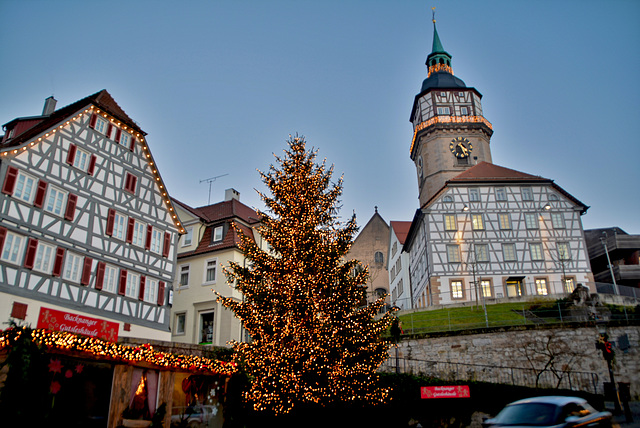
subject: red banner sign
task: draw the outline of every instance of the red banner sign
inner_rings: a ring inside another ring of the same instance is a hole
[[[470,390],[468,385],[453,385],[451,386],[443,386],[425,387],[421,387],[421,399],[446,398],[470,398]]]
[[[117,341],[118,336],[119,324],[115,322],[97,319],[75,314],[41,307],[38,321],[37,328],[67,332],[94,337],[114,342]]]

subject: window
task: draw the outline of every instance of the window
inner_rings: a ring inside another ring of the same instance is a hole
[[[453,201],[453,197],[451,195],[447,195],[443,197],[443,202],[446,203],[452,203]]]
[[[516,255],[515,244],[511,243],[504,243],[506,244],[502,244],[503,256],[505,261],[516,261]]]
[[[162,232],[154,228],[152,231],[151,239],[150,250],[155,253],[160,254],[161,250],[162,239],[163,237]]]
[[[397,272],[400,273],[402,267],[401,258],[399,258],[396,260],[395,267]]]
[[[82,270],[82,257],[76,254],[72,253],[68,251],[66,255],[63,274],[63,279],[73,282],[79,283],[81,278]]]
[[[89,153],[81,149],[77,148],[75,152],[75,156],[73,162],[73,166],[83,171],[88,171],[89,165],[90,157]]]
[[[495,192],[496,200],[499,201],[505,201],[507,200],[506,189],[503,187],[497,187],[496,189],[495,187]]]
[[[418,166],[418,177],[421,182],[423,178],[423,160],[421,156],[418,156],[417,160]]]
[[[382,252],[378,251],[374,253],[374,260],[376,264],[383,264],[384,262],[384,256]]]
[[[549,201],[558,201],[559,199],[559,198],[556,194],[552,193],[549,196]]]
[[[536,278],[535,281],[536,289],[536,293],[539,295],[548,295],[547,280],[543,278]]]
[[[222,241],[223,237],[223,233],[224,227],[222,226],[216,226],[213,233],[213,242],[217,242]]]
[[[460,257],[459,246],[457,245],[447,245],[447,252],[448,262],[451,263],[459,263],[460,261]]]
[[[124,240],[125,238],[125,232],[127,220],[127,217],[117,212],[115,213],[113,231],[112,236],[117,239]]]
[[[537,215],[534,213],[526,213],[524,214],[525,218],[525,225],[527,229],[538,229],[539,226],[538,219]]]
[[[193,227],[189,227],[184,230],[186,230],[186,234],[184,235],[182,245],[183,247],[191,245],[193,237]]]
[[[67,193],[60,189],[54,186],[47,186],[49,188],[45,206],[44,205],[45,210],[56,215],[61,216],[63,215],[62,207],[65,206],[65,201],[67,197]]]
[[[450,111],[449,107],[437,107],[437,114],[440,115],[450,115]]]
[[[512,228],[511,222],[510,213],[499,213],[498,216],[499,223],[500,229],[504,230],[508,230]]]
[[[551,213],[551,217],[552,225],[554,229],[564,229],[565,227],[565,222],[564,217],[562,213]]]
[[[484,244],[480,244],[475,246],[475,253],[476,261],[479,262],[489,262],[489,254],[488,245]]]
[[[139,299],[139,286],[140,280],[138,274],[127,272],[126,283],[125,296],[132,298]]]
[[[453,280],[455,281],[451,281],[451,295],[452,299],[461,299],[464,297],[463,294],[463,288],[462,281],[460,280]]]
[[[563,283],[564,281],[564,288],[567,293],[572,293],[575,289],[575,278],[571,277],[567,278],[564,278]]]
[[[569,244],[566,242],[558,242],[557,244],[558,258],[560,261],[564,261],[571,260],[571,253]]]
[[[484,224],[482,214],[473,214],[471,215],[472,225],[472,229],[475,230],[483,230],[484,228]]]
[[[157,303],[158,281],[154,279],[148,278],[147,277],[145,286],[143,299],[145,302],[152,303]]]
[[[98,132],[103,134],[105,133],[107,124],[106,121],[101,118],[97,117],[96,122],[94,126],[94,129]]]
[[[460,108],[461,116],[465,116],[469,115],[468,107],[464,106],[463,106]]]
[[[217,260],[215,259],[213,260],[208,260],[206,263],[205,278],[205,282],[209,283],[210,282],[216,282]]]
[[[457,230],[456,223],[456,218],[455,214],[445,214],[444,216],[445,226],[445,230],[449,231],[453,231]]]
[[[402,277],[399,281],[397,286],[398,294],[401,295],[403,294],[403,280]]]
[[[182,265],[180,268],[180,281],[179,283],[180,287],[188,287],[189,283],[189,281],[190,265]]]
[[[142,247],[144,246],[145,233],[146,229],[146,225],[136,220],[134,222],[133,229],[132,244]]]
[[[396,254],[398,245],[397,246],[398,242],[394,242],[392,248],[392,256],[394,256]]]
[[[2,253],[0,258],[4,261],[14,264],[19,264],[22,260],[23,246],[26,240],[26,238],[20,235],[15,234],[11,232],[7,232],[4,242]]]
[[[185,333],[186,315],[186,313],[176,313],[175,316],[174,331],[174,335],[184,335]]]
[[[533,201],[533,193],[531,187],[522,187],[521,190],[522,200],[527,201]]]
[[[480,193],[478,188],[470,188],[469,191],[469,201],[474,202],[479,202],[480,200]]]
[[[117,289],[118,271],[115,267],[110,265],[106,265],[104,273],[103,291],[116,294]]]
[[[200,344],[209,344],[213,343],[213,332],[214,312],[200,313]]]
[[[544,259],[543,255],[542,244],[541,243],[531,243],[530,246],[531,259],[535,261],[545,260]]]
[[[121,135],[119,143],[126,147],[128,147],[130,143],[131,138],[129,134],[126,132],[122,132]]]
[[[491,280],[481,280],[480,283],[482,294],[485,297],[491,297],[492,295],[492,289]]]
[[[131,193],[135,193],[136,191],[137,179],[138,177],[128,172],[125,173],[124,189],[129,192]]]
[[[36,186],[36,180],[35,178],[20,171],[18,171],[17,178],[14,191],[13,196],[24,201],[28,203],[32,203],[35,192]]]
[[[40,272],[47,274],[51,273],[53,268],[54,252],[55,247],[53,246],[41,243],[38,243],[33,269]]]

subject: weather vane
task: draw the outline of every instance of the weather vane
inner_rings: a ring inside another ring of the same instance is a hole
[[[436,22],[435,17],[435,11],[436,7],[432,7],[432,21],[435,25]]]

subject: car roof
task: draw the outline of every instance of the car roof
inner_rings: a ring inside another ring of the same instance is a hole
[[[559,406],[563,406],[572,402],[583,403],[587,401],[582,398],[578,397],[564,396],[540,396],[538,397],[533,397],[520,400],[513,402],[508,405],[513,405],[530,403],[534,403],[553,404]]]

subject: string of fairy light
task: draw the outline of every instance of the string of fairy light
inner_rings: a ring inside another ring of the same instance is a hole
[[[231,375],[237,372],[236,363],[214,360],[200,356],[175,354],[155,350],[150,344],[134,346],[105,341],[97,338],[77,335],[66,332],[53,331],[42,329],[30,329],[18,327],[12,327],[0,333],[0,351],[11,347],[24,335],[30,335],[33,342],[44,347],[49,350],[62,353],[73,353],[78,352],[96,359],[127,363],[130,364],[143,363],[163,369],[170,369],[194,372],[194,373]]]
[[[157,167],[143,135],[121,122],[117,118],[98,108],[93,105],[91,105],[84,110],[40,136],[30,141],[24,143],[21,147],[13,148],[4,151],[0,151],[0,156],[15,155],[46,140],[48,137],[52,136],[70,126],[75,122],[79,121],[85,117],[91,117],[91,115],[96,114],[105,119],[112,124],[122,128],[125,131],[134,136],[141,146],[145,158],[154,177],[154,179],[161,193],[164,202],[170,213],[173,222],[181,233],[185,232],[174,209],[173,205]]]
[[[392,322],[389,313],[375,319],[385,300],[381,298],[369,305],[359,306],[366,297],[367,268],[353,272],[360,262],[345,259],[358,228],[353,217],[343,225],[336,224],[337,214],[335,207],[342,190],[342,179],[332,185],[330,178],[334,168],[315,164],[316,151],[306,152],[304,139],[293,138],[283,158],[275,157],[281,168],[271,167],[268,173],[260,173],[272,196],[260,195],[272,215],[260,212],[262,223],[258,231],[270,245],[272,251],[263,251],[252,238],[241,235],[240,247],[249,262],[250,269],[232,262],[225,270],[230,280],[243,295],[243,301],[218,295],[218,300],[238,316],[253,339],[250,343],[234,343],[234,351],[245,363],[245,369],[252,379],[251,388],[244,394],[256,410],[266,410],[279,414],[288,413],[298,402],[324,404],[334,401],[365,401],[371,403],[382,403],[389,397],[389,391],[377,385],[376,371],[386,358],[390,343],[379,338]]]
[[[426,121],[422,122],[415,127],[412,140],[410,149],[410,153],[413,153],[413,151],[417,136],[418,132],[428,127],[437,123],[482,123],[486,125],[491,130],[493,125],[482,116],[457,116],[443,115],[439,115],[431,118]]]

